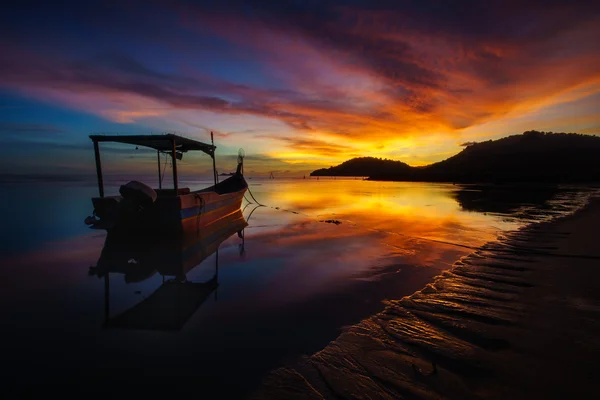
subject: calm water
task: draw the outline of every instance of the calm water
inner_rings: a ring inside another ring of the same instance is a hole
[[[97,193],[94,184],[71,183],[5,184],[2,188],[2,256],[0,306],[3,336],[0,349],[9,368],[3,377],[13,381],[71,381],[77,383],[127,381],[140,374],[159,377],[190,377],[205,390],[219,390],[222,395],[240,396],[258,383],[265,372],[323,348],[345,327],[382,310],[382,300],[400,298],[422,288],[430,279],[473,248],[495,239],[499,234],[531,222],[573,211],[584,203],[589,192],[574,188],[500,190],[439,184],[373,182],[358,180],[248,180],[255,198],[267,207],[246,206],[242,212],[248,225],[239,236],[234,230],[212,239],[215,251],[199,255],[192,250],[154,245],[145,248],[105,247],[105,233],[87,230],[82,220],[93,211],[89,198]],[[105,323],[141,307],[152,310],[143,322],[178,315],[171,330],[127,329],[128,319],[120,329]],[[169,263],[194,257],[207,258],[185,274],[191,292],[171,293]],[[209,182],[182,182],[193,189],[204,186]]]

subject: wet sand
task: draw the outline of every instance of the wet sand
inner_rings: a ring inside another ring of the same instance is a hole
[[[464,399],[474,398],[495,399],[518,398],[588,398],[595,394],[600,348],[600,199],[596,198],[576,214],[549,222],[536,224],[507,235],[456,262],[452,269],[436,277],[432,283],[409,297],[388,301],[384,311],[348,328],[322,350],[294,365],[272,371],[253,397],[261,399],[316,399],[321,398],[350,399],[441,398]]]

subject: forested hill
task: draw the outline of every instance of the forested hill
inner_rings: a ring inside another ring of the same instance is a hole
[[[360,176],[369,177],[376,174],[381,175],[381,174],[385,175],[389,174],[393,175],[407,172],[412,168],[403,162],[371,157],[359,157],[344,162],[338,166],[315,170],[309,175],[314,176]]]
[[[375,180],[456,182],[593,182],[600,182],[600,137],[589,135],[529,131],[522,134],[485,142],[464,144],[465,148],[459,153],[443,161],[423,167],[411,167],[403,163],[388,160],[372,159],[369,170],[360,167],[362,158],[350,160],[338,166],[323,170],[317,170],[312,174],[336,176],[363,175]]]

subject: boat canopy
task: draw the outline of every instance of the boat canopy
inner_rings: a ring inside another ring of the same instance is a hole
[[[177,152],[198,151],[202,151],[213,157],[216,146],[198,141],[173,134],[164,134],[160,135],[91,135],[90,139],[95,142],[112,142],[128,144],[139,146],[149,147],[162,152],[171,152],[175,144]]]
[[[96,167],[99,191],[99,196],[104,198],[104,189],[100,157],[99,142],[111,142],[127,144],[152,148],[156,150],[157,154],[159,185],[159,189],[162,189],[162,177],[160,163],[160,152],[171,154],[172,160],[174,190],[177,195],[178,191],[177,164],[177,159],[181,159],[182,153],[190,151],[201,151],[211,156],[213,163],[213,171],[215,186],[218,181],[215,162],[215,152],[216,146],[214,145],[213,134],[211,131],[211,138],[212,144],[205,143],[173,134],[147,135],[90,135],[90,138],[93,142],[95,155]]]

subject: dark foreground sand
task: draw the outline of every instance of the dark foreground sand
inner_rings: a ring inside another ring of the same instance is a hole
[[[480,398],[491,399],[540,398],[598,398],[600,390],[600,200],[596,199],[574,215],[549,223],[534,225],[504,237],[455,263],[453,269],[435,278],[434,282],[411,296],[389,302],[384,311],[349,328],[322,350],[294,366],[273,371],[253,397],[263,399],[347,399],[446,398],[459,399]]]

